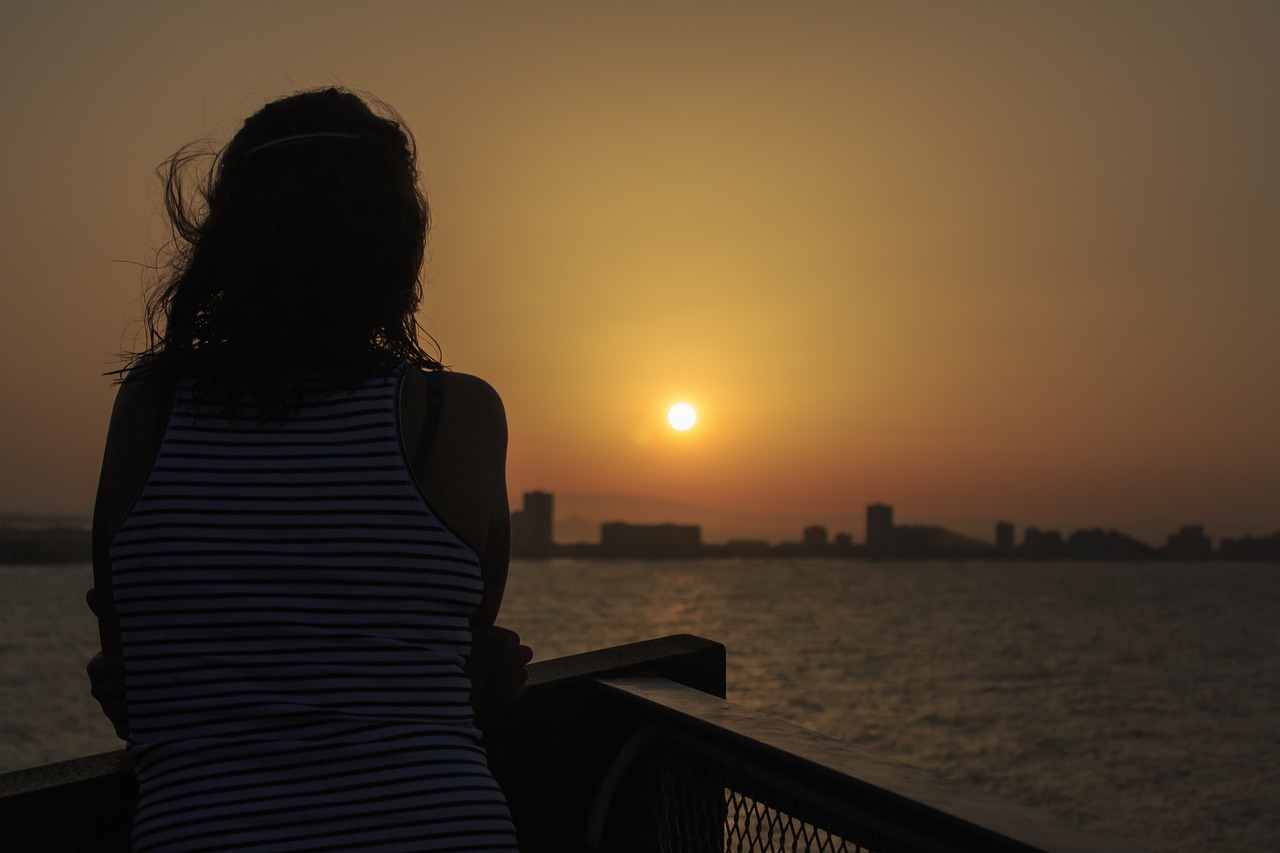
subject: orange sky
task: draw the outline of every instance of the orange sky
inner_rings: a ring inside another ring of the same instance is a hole
[[[1243,2],[690,4],[484,3],[314,3],[134,4],[124,11],[88,3],[7,4],[0,18],[5,133],[0,134],[0,323],[5,416],[0,423],[0,512],[89,512],[112,390],[100,374],[134,334],[142,276],[138,263],[163,235],[152,169],[181,144],[207,134],[224,140],[250,111],[295,88],[336,83],[372,92],[398,108],[417,135],[435,219],[425,314],[451,365],[489,378],[509,405],[511,491],[649,496],[725,511],[807,514],[860,535],[863,505],[888,500],[904,522],[936,521],[988,536],[997,517],[1025,525],[1118,527],[1157,542],[1178,523],[1204,522],[1213,536],[1280,530],[1280,241],[1279,5]],[[699,425],[684,435],[665,426],[666,407],[680,399],[698,406]]]

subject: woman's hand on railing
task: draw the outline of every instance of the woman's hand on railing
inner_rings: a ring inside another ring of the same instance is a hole
[[[125,696],[125,682],[123,660],[117,657],[107,656],[100,652],[92,657],[86,668],[91,685],[91,692],[112,724],[118,737],[122,740],[127,740],[129,732],[128,714]]]
[[[531,648],[520,643],[519,635],[514,631],[494,625],[475,628],[471,655],[465,668],[472,682],[472,702],[474,706],[511,703],[519,699],[527,689],[528,675],[526,665],[532,660],[533,654]]]

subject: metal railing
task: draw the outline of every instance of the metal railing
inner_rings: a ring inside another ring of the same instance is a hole
[[[620,751],[598,789],[586,831],[587,849],[607,853],[717,853],[724,851],[846,851],[850,853],[956,853],[964,851],[1044,851],[1048,853],[1121,853],[1134,848],[1079,830],[1055,818],[937,778],[915,768],[869,754],[849,745],[659,677],[601,679],[600,686],[621,702],[643,708],[650,720]]]

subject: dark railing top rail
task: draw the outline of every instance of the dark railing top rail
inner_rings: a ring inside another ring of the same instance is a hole
[[[1039,851],[1043,853],[1136,853],[1138,848],[1086,832],[1048,814],[1008,802],[971,787],[943,780],[926,771],[870,753],[844,742],[734,704],[666,679],[645,676],[599,679],[604,690],[646,708],[657,719],[754,767],[756,772],[776,773],[780,787],[794,787],[795,780],[825,801],[824,806],[857,826],[880,825],[882,837],[896,837],[901,845],[918,850],[978,850]]]

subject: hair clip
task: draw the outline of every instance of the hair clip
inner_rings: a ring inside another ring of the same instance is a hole
[[[322,131],[291,135],[271,140],[260,144],[249,150],[245,156],[250,156],[262,150],[312,139],[333,138],[359,140],[360,136],[356,133],[333,131]]]

